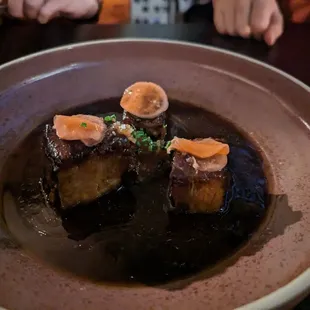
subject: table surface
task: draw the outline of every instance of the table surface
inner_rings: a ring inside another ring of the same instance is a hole
[[[269,48],[262,42],[219,36],[216,32],[211,24],[186,24],[169,25],[165,26],[161,25],[116,25],[107,26],[91,24],[84,24],[65,21],[56,21],[44,26],[33,23],[23,23],[19,22],[5,21],[0,28],[0,64],[31,53],[58,46],[92,40],[130,37],[172,39],[211,45],[243,54],[265,62],[274,66],[294,76],[310,86],[310,24],[300,25],[295,25],[291,24],[287,25],[284,34],[273,48]],[[310,310],[310,296],[295,309],[302,310]]]

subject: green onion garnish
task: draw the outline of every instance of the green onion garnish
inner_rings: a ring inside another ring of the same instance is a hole
[[[146,134],[141,130],[137,131],[134,131],[132,134],[133,137],[137,139],[137,138],[141,138],[146,136]]]
[[[152,143],[150,146],[151,150],[150,148],[150,151],[156,151],[157,149],[157,143]]]
[[[156,151],[158,147],[158,146],[157,142],[153,142],[151,138],[142,130],[137,130],[133,132],[132,131],[132,136],[137,140],[135,144],[139,147],[145,147],[150,151]],[[142,150],[138,150],[138,152],[140,151]]]
[[[83,122],[82,122],[80,126],[86,128],[87,127],[87,123]]]
[[[171,145],[171,141],[168,141],[165,146],[166,151]]]
[[[104,121],[109,122],[115,122],[116,120],[116,115],[112,114],[114,115],[106,116],[104,117]]]

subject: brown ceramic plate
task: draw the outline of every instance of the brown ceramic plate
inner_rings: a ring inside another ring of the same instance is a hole
[[[0,67],[0,167],[2,171],[6,159],[20,141],[36,127],[58,111],[101,99],[119,96],[126,86],[137,80],[151,80],[163,86],[171,97],[199,105],[226,118],[247,133],[260,149],[264,157],[269,184],[269,192],[272,197],[267,218],[260,228],[247,244],[232,257],[203,275],[161,287],[131,287],[98,285],[54,270],[18,246],[12,235],[24,243],[39,235],[30,229],[26,234],[20,231],[22,224],[18,220],[7,229],[3,221],[0,236],[0,304],[9,309],[179,309],[231,309],[239,307],[243,309],[272,309],[293,304],[308,291],[310,284],[310,244],[308,237],[310,230],[310,164],[309,160],[310,148],[309,122],[310,118],[310,94],[307,86],[278,70],[249,58],[214,48],[177,42],[149,40],[112,40],[73,45],[46,51],[17,60]],[[4,203],[9,204],[11,200],[4,196]],[[6,205],[7,213],[15,210]],[[37,242],[44,242],[44,236]]]

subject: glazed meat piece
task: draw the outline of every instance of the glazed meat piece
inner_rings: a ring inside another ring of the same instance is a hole
[[[123,118],[124,122],[133,126],[138,130],[142,129],[155,140],[162,140],[166,134],[165,122],[166,118],[166,111],[169,106],[167,94],[165,92],[160,86],[150,82],[137,82],[126,89],[122,97],[120,105],[124,110],[124,116]]]
[[[170,195],[177,210],[185,210],[191,213],[211,213],[219,211],[224,201],[228,180],[228,173],[226,168],[229,149],[228,145],[210,138],[190,140],[175,137],[168,148],[168,153],[175,151],[173,160],[172,169],[170,176]]]
[[[163,113],[153,119],[143,119],[135,116],[127,112],[124,112],[123,117],[123,122],[127,124],[131,125],[138,129],[142,129],[155,140],[163,140],[166,135],[166,113]]]
[[[170,157],[167,153],[164,147],[165,142],[160,140],[155,141],[143,130],[133,130],[130,137],[132,142],[135,144],[136,149],[133,156],[131,156],[129,171],[134,173],[134,181],[141,182],[159,176],[166,172],[170,167]],[[124,124],[120,126],[129,126]]]
[[[210,213],[219,211],[223,204],[228,181],[228,172],[224,169],[220,171],[211,172],[205,171],[198,171],[193,168],[192,163],[192,157],[186,154],[182,154],[177,151],[174,155],[170,177],[170,188],[169,190],[173,203],[177,210],[182,211],[187,211],[191,213]]]
[[[136,174],[136,178],[137,182],[143,182],[161,175],[167,171],[170,166],[170,159],[165,150],[160,150],[156,152],[147,152],[138,154],[132,158],[133,160],[131,164],[131,170]]]
[[[132,151],[132,143],[123,135],[117,134],[114,129],[109,128],[106,132],[102,141],[95,146],[89,147],[80,141],[67,141],[59,138],[55,130],[51,125],[47,125],[45,132],[45,152],[53,164],[54,170],[54,179],[56,180],[58,192],[62,208],[65,209],[94,200],[106,193],[116,188],[120,185],[123,173],[127,171]]]

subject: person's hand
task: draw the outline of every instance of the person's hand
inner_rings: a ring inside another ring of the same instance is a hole
[[[75,19],[80,18],[90,18],[96,14],[99,8],[99,0],[8,0],[8,8],[10,15],[16,18],[20,18],[37,19],[41,23],[46,23],[52,19],[56,17],[62,16]]]
[[[227,34],[233,36],[240,36],[246,38],[253,36],[256,38],[263,38],[268,45],[273,45],[283,32],[283,17],[276,0],[213,0],[214,12],[214,21],[217,31],[222,34]]]

